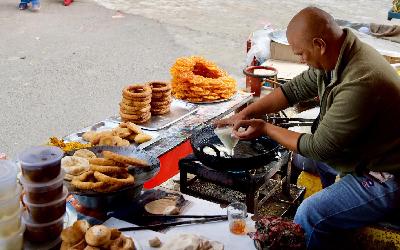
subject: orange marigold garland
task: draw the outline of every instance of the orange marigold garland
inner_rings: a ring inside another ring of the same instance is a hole
[[[218,68],[216,64],[199,56],[193,56],[189,57],[182,57],[177,59],[170,71],[172,78],[172,94],[177,98],[187,100],[193,102],[206,102],[227,99],[231,98],[236,92],[236,81],[224,71]]]

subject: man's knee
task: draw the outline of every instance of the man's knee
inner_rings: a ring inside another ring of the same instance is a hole
[[[318,210],[317,201],[316,203],[314,197],[311,196],[303,201],[298,208],[295,215],[294,221],[304,227],[308,226],[306,224],[310,226],[314,225],[316,222],[314,216],[315,214],[317,214],[313,212]]]

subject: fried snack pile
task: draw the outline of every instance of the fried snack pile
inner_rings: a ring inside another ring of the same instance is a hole
[[[103,193],[107,193],[115,191],[127,186],[134,184],[134,177],[127,172],[128,165],[132,165],[138,167],[145,167],[149,166],[146,161],[136,158],[122,155],[109,151],[103,151],[104,158],[98,158],[94,155],[87,154],[83,152],[87,155],[79,154],[74,154],[75,157],[79,157],[86,158],[89,163],[89,168],[84,169],[79,175],[73,175],[71,170],[69,171],[70,177],[72,176],[71,185],[82,190],[90,190]]]
[[[152,89],[151,108],[151,114],[154,115],[162,115],[167,113],[170,112],[170,105],[172,100],[171,91],[171,85],[170,83],[158,82],[150,82],[150,85]]]
[[[50,136],[49,141],[47,144],[51,146],[55,146],[60,148],[65,152],[81,149],[90,147],[93,146],[89,143],[90,144],[83,144],[79,142],[64,142],[64,140],[63,139],[59,139],[56,137],[51,137]]]
[[[131,142],[136,142],[134,143],[140,144],[151,140],[152,138],[150,135],[146,134],[135,124],[131,122],[121,122],[119,126],[115,128],[110,131],[100,131],[102,132],[90,131],[86,132],[81,136],[84,140],[89,142],[93,145],[106,146],[129,146]]]
[[[177,98],[187,100],[193,102],[206,102],[224,99],[228,99],[236,93],[236,81],[224,71],[218,68],[216,64],[205,59],[199,56],[192,56],[190,57],[186,57],[178,58],[170,71],[172,78],[172,94]]]
[[[150,106],[152,94],[152,90],[148,83],[141,85],[131,85],[124,88],[122,92],[122,100],[120,103],[120,115],[122,120],[127,122],[128,121],[133,122],[138,124],[142,124],[148,121],[151,117]]]
[[[98,249],[111,250],[136,250],[135,245],[132,238],[122,235],[120,231],[115,228],[111,228],[101,225],[91,226],[87,221],[83,220],[78,220],[71,226],[66,228],[62,231],[61,236],[62,242],[60,250],[69,250],[73,249],[92,250]]]

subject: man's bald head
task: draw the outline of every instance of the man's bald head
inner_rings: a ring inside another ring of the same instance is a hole
[[[295,15],[290,22],[287,28],[287,36],[289,37],[293,36],[302,38],[302,39],[310,41],[314,38],[321,38],[325,40],[329,40],[335,37],[340,37],[342,33],[341,28],[337,24],[332,16],[326,12],[316,7],[307,7]]]
[[[334,62],[325,62],[323,56],[337,57],[340,51],[341,45],[343,41],[343,31],[330,14],[316,7],[307,7],[295,15],[290,22],[287,28],[287,37],[289,42],[294,50],[298,50],[302,52],[308,49],[312,56],[314,56],[317,61],[316,63],[328,64],[330,65],[310,65],[316,67],[330,68]],[[320,51],[317,51],[319,47]]]

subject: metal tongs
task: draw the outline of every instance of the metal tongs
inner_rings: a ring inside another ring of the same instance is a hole
[[[228,219],[226,215],[148,215],[142,217],[153,218],[200,218],[200,219],[172,222],[168,222],[150,225],[142,226],[129,227],[119,228],[118,230],[122,232],[125,231],[151,230],[157,230],[165,228],[171,226],[185,225],[196,224],[201,224],[209,222],[222,221],[226,220]]]
[[[271,123],[280,127],[286,128],[300,126],[312,126],[314,119],[302,118],[295,118],[279,117],[275,117],[267,116],[266,119],[267,122]]]

